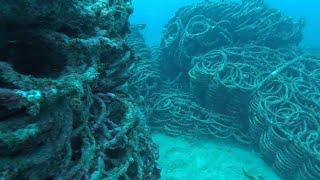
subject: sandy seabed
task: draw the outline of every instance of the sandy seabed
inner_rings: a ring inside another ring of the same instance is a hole
[[[153,133],[152,137],[155,143],[159,145],[160,157],[158,161],[162,168],[161,179],[164,180],[281,180],[273,171],[260,157],[258,153],[246,148],[221,141],[209,140],[201,140],[195,139],[189,140],[179,137],[173,137],[157,133]]]

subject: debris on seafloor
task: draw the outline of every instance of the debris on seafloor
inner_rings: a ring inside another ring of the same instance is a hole
[[[248,179],[253,180],[264,180],[264,177],[260,169],[256,167],[243,167],[242,170],[243,173]]]

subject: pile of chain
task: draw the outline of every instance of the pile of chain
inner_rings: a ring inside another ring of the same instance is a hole
[[[211,51],[200,58],[195,58],[197,62],[189,72],[190,78],[190,89],[192,94],[197,97],[202,106],[210,110],[215,114],[221,114],[229,116],[242,133],[233,135],[238,140],[250,140],[260,151],[265,160],[271,163],[273,166],[281,175],[291,179],[295,178],[300,179],[319,179],[319,160],[320,132],[319,119],[320,104],[319,79],[317,74],[320,63],[320,58],[304,55],[298,51],[293,49],[279,49],[275,50],[264,47],[250,45],[244,46],[240,47],[234,47]],[[299,168],[302,162],[304,169]]]
[[[215,114],[202,107],[194,101],[194,99],[187,94],[182,93],[178,91],[168,91],[157,94],[153,97],[154,105],[152,108],[153,110],[151,116],[153,118],[151,123],[153,127],[157,130],[161,131],[163,130],[170,135],[174,136],[178,136],[182,135],[192,137],[196,135],[203,136],[207,136],[219,138],[227,138],[233,135],[235,130],[237,130],[237,124],[235,124],[232,118],[225,115],[221,115]]]
[[[160,48],[162,49],[162,68],[168,77],[174,78],[180,73],[185,73],[190,67],[190,63],[193,56],[202,55],[210,50],[226,46],[242,44],[249,44],[253,43],[257,45],[261,45],[274,48],[291,45],[296,45],[302,40],[302,30],[304,26],[303,18],[297,22],[290,17],[285,15],[278,11],[256,1],[252,0],[240,3],[224,1],[220,2],[203,2],[196,5],[187,6],[180,9],[176,14],[174,18],[170,20],[166,27]]]
[[[130,29],[131,31],[127,39],[128,44],[131,46],[135,53],[138,58],[138,62],[136,62],[130,67],[131,77],[129,83],[129,87],[131,94],[146,100],[159,88],[160,84],[160,75],[159,64],[157,61],[157,50],[147,46],[145,42],[144,38],[141,32],[145,27],[147,25],[131,25]]]
[[[264,159],[273,164],[274,169],[282,175],[289,179],[320,179],[320,161],[319,157],[320,137],[320,120],[319,116],[320,106],[320,101],[319,80],[316,74],[320,66],[320,58],[308,56],[298,56],[292,60],[282,64],[263,80],[252,95],[251,107],[251,115],[249,119],[249,131],[259,148]]]
[[[160,62],[161,76],[170,80],[162,86],[161,90],[152,97],[152,127],[156,130],[177,136],[207,136],[217,138],[227,138],[231,137],[238,142],[250,145],[259,150],[266,161],[282,176],[288,179],[309,179],[316,180],[320,178],[320,113],[320,94],[319,79],[320,58],[306,54],[297,48],[302,38],[303,19],[298,22],[261,2],[248,0],[241,3],[231,2],[204,2],[194,5],[181,8],[167,25],[161,45]]]
[[[156,163],[158,150],[151,140],[144,116],[135,103],[127,94],[124,87],[130,76],[129,68],[136,59],[124,38],[129,29],[128,18],[132,11],[131,2],[126,0],[110,1],[106,0],[98,1],[91,0],[85,1],[43,1],[39,0],[10,2],[0,0],[1,19],[0,40],[0,179],[154,179],[159,178],[159,168]]]
[[[149,119],[151,113],[153,104],[151,97],[160,89],[162,82],[160,78],[160,72],[158,60],[159,52],[158,48],[154,47],[150,47],[146,45],[144,38],[141,32],[147,25],[141,24],[137,24],[135,25],[131,25],[130,29],[131,31],[127,38],[128,45],[133,49],[138,60],[129,67],[129,71],[131,76],[127,84],[127,87],[131,95],[137,100],[137,104],[141,107],[142,112],[143,112],[147,119]]]

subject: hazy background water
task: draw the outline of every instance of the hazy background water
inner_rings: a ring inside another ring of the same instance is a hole
[[[162,31],[164,26],[168,21],[169,19],[173,17],[176,11],[182,6],[202,1],[203,0],[133,0],[133,4],[135,8],[135,12],[131,17],[131,23],[143,23],[147,24],[147,28],[143,32],[147,42],[150,45],[159,45],[162,35]],[[290,15],[294,18],[305,17],[307,25],[306,26],[304,36],[304,40],[301,46],[312,48],[310,49],[315,49],[320,52],[320,0],[265,0],[265,2],[278,9]]]

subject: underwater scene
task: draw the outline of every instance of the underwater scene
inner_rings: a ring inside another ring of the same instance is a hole
[[[0,180],[198,180],[320,180],[320,12],[320,2],[309,0],[264,0],[67,0],[0,0]]]

